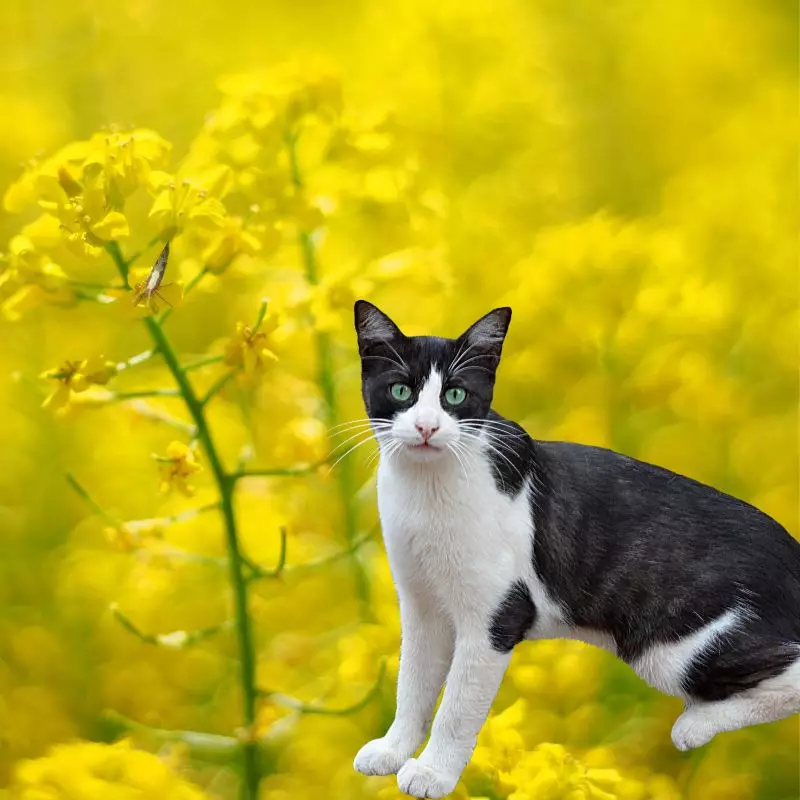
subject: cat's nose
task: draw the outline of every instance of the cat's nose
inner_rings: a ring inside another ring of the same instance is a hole
[[[439,426],[434,426],[417,423],[415,426],[417,431],[419,432],[426,444],[434,434],[439,430]]]

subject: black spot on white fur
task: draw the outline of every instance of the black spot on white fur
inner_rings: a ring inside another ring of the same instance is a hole
[[[493,648],[499,652],[509,652],[524,639],[535,623],[536,615],[536,608],[527,586],[521,581],[517,581],[510,588],[492,617],[489,629],[489,636]]]

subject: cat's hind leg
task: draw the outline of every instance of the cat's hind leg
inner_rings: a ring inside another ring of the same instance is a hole
[[[782,642],[752,641],[757,637],[745,636],[737,643],[751,646],[746,650],[727,649],[701,659],[687,671],[684,681],[690,700],[685,711],[677,720],[672,730],[672,741],[679,750],[687,750],[705,745],[718,733],[736,730],[745,727],[779,720],[800,712],[800,645]]]

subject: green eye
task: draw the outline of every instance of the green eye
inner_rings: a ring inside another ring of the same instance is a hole
[[[466,392],[463,388],[457,387],[447,389],[444,396],[447,403],[452,406],[460,405],[466,399]]]
[[[400,383],[395,383],[390,387],[390,391],[392,398],[400,402],[405,402],[411,397],[412,391],[408,385]]]

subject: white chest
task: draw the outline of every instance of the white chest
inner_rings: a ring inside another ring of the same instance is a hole
[[[401,595],[404,590],[423,595],[453,617],[476,614],[484,617],[496,607],[511,583],[527,570],[531,571],[532,524],[527,487],[512,499],[496,489],[489,465],[476,460],[466,471],[459,467],[448,470],[431,470],[428,464],[397,466],[382,463],[378,475],[378,505],[390,564]]]

